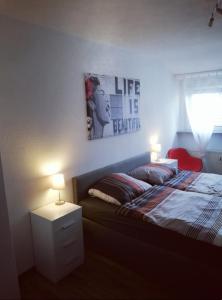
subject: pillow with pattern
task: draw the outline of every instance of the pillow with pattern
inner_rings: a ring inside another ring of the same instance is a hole
[[[143,181],[138,180],[126,174],[122,173],[113,173],[104,177],[100,180],[88,191],[89,195],[97,197],[107,202],[112,203],[116,205],[121,205],[126,203],[130,201],[139,196],[153,186]]]
[[[151,163],[136,168],[129,172],[128,174],[133,177],[139,180],[142,180],[151,184],[162,184],[171,177],[174,176],[175,172],[175,170],[165,165],[159,164]]]

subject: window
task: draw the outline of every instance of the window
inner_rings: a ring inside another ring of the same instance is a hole
[[[222,133],[222,71],[218,71],[197,73],[180,75],[176,76],[179,80],[179,91],[180,103],[179,120],[178,124],[179,130],[184,131],[189,131],[191,130],[194,135],[199,136],[207,132],[209,137],[213,132],[217,132]]]
[[[207,127],[207,123],[205,119],[207,114],[209,121],[209,117],[212,122],[213,122],[215,131],[219,131],[222,130],[222,93],[217,92],[214,93],[193,93],[191,97],[190,106],[190,108],[192,112],[196,117],[197,115],[195,122],[199,124],[203,124],[204,122]]]

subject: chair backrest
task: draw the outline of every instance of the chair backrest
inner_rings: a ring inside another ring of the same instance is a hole
[[[199,172],[202,170],[203,166],[202,160],[201,159],[197,157],[191,156],[185,148],[173,148],[169,150],[167,154],[168,158],[175,159],[179,160],[178,161],[178,168],[181,170],[189,170]]]
[[[188,159],[186,158],[190,157],[190,155],[185,148],[173,148],[169,150],[167,154],[167,157],[173,159]]]

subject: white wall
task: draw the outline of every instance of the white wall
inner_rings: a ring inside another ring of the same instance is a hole
[[[68,185],[64,194],[65,199],[72,201],[71,178],[73,176],[147,151],[150,135],[157,134],[165,152],[172,144],[176,130],[177,103],[174,91],[175,86],[173,77],[159,61],[150,61],[148,52],[146,58],[138,53],[123,49],[87,41],[38,26],[30,25],[1,16],[0,21],[0,100],[1,104],[0,115],[0,144],[5,172],[6,190],[15,244],[19,273],[29,268],[33,263],[30,222],[28,212],[33,209],[53,200],[55,195],[48,188],[48,180],[47,173],[44,168],[46,164],[56,162],[60,164],[60,168],[65,174]],[[86,122],[86,114],[83,77],[84,72],[140,78],[141,82],[141,130],[136,133],[93,141],[87,141]]]

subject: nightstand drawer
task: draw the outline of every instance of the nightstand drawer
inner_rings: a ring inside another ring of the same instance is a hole
[[[61,228],[54,232],[54,238],[55,246],[61,246],[72,241],[72,239],[79,236],[80,235],[82,235],[82,223],[80,219],[78,222],[76,222],[70,223],[68,227]]]
[[[67,239],[63,241],[58,242],[55,244],[55,248],[56,254],[61,255],[63,255],[65,258],[69,251],[75,251],[80,248],[81,248],[82,244],[82,235],[80,231],[78,234],[73,235]]]
[[[68,247],[67,248],[63,248],[61,247],[56,250],[57,264],[60,265],[67,265],[70,261],[75,260],[76,257],[80,257],[82,254],[83,250],[81,246],[82,245],[82,241],[78,240],[77,241]]]
[[[65,260],[63,263],[58,263],[57,265],[57,269],[58,279],[60,279],[62,278],[74,270],[75,268],[83,263],[83,256],[84,255],[80,254],[78,255],[77,255]]]
[[[53,229],[55,233],[58,231],[63,231],[63,232],[67,231],[71,228],[73,227],[80,222],[81,222],[82,212],[81,214],[81,209],[78,210],[74,212],[70,213],[64,217],[58,219],[53,222]]]

